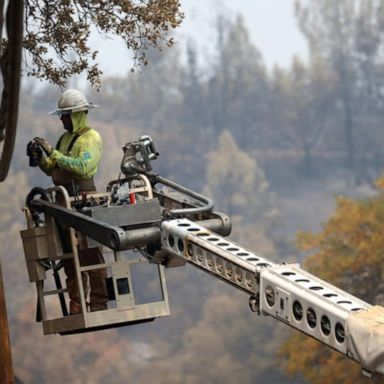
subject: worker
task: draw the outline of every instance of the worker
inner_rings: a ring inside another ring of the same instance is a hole
[[[42,171],[52,178],[54,184],[64,186],[67,190],[70,196],[87,193],[96,193],[93,177],[97,171],[102,152],[102,139],[97,131],[89,127],[87,119],[88,110],[97,106],[88,102],[86,97],[81,91],[74,89],[68,89],[63,93],[58,102],[58,108],[49,114],[54,115],[59,115],[65,131],[59,139],[54,149],[45,138],[36,137],[28,144],[27,152],[30,156],[30,166],[38,165]],[[95,311],[107,309],[106,269],[96,269],[82,274],[85,297],[87,298],[88,278],[90,289],[90,301],[89,306],[90,311]],[[70,298],[70,315],[81,313],[79,293],[76,280],[76,275],[73,260],[63,260],[64,268],[67,277],[66,281],[68,293]],[[78,233],[79,244],[78,248],[80,264],[83,266],[104,263],[103,257],[100,247],[88,248],[84,243],[85,238]],[[68,249],[68,234],[63,242],[63,247]]]

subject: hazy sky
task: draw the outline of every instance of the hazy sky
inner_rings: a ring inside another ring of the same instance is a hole
[[[190,35],[202,44],[214,44],[214,21],[218,11],[233,17],[239,13],[244,17],[245,24],[250,33],[252,40],[262,53],[267,64],[272,65],[276,62],[285,66],[290,64],[293,54],[297,53],[302,56],[306,56],[306,44],[296,25],[293,12],[293,0],[212,0],[208,1],[200,0],[180,0],[186,16],[180,31],[181,36]]]
[[[181,47],[185,46],[185,41],[189,38],[195,40],[199,50],[201,61],[210,61],[212,49],[215,43],[215,31],[214,23],[219,11],[233,18],[238,13],[243,15],[246,26],[249,30],[253,42],[262,53],[266,63],[270,68],[275,62],[285,67],[290,65],[293,54],[298,54],[304,58],[307,54],[306,44],[296,25],[293,13],[293,0],[181,0],[182,8],[185,14],[185,18],[176,35],[176,40]],[[105,41],[93,37],[93,44],[100,51],[99,58],[102,69],[106,75],[125,74],[131,67],[130,55],[121,42],[111,40]]]

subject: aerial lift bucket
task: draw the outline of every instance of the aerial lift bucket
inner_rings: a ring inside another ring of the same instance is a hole
[[[36,284],[38,300],[38,314],[37,319],[42,321],[44,334],[58,333],[64,335],[98,330],[150,321],[160,317],[169,316],[170,312],[164,269],[162,265],[149,263],[145,257],[131,250],[122,252],[114,251],[102,246],[91,239],[87,239],[92,247],[99,246],[104,252],[105,264],[81,265],[79,258],[78,246],[81,235],[75,232],[73,228],[66,228],[69,246],[63,247],[61,227],[53,217],[45,212],[44,219],[35,220],[28,208],[24,208],[28,229],[21,231],[26,262],[30,281]],[[106,283],[109,298],[107,309],[91,312],[88,304],[87,287],[83,276],[99,269],[107,270],[108,276]],[[75,268],[80,300],[81,314],[69,315],[67,310],[68,298],[68,287],[62,287],[61,281],[65,277],[62,268],[62,262],[67,259],[71,259]],[[58,201],[69,210],[71,209],[71,199],[64,187],[56,187],[45,191],[49,201]],[[156,220],[159,215],[153,205],[148,204],[148,220]],[[116,220],[122,220],[121,213],[130,218],[129,209],[135,210],[134,204],[120,212]],[[114,210],[106,210],[108,219],[113,222]],[[110,197],[107,193],[95,195],[95,198]]]

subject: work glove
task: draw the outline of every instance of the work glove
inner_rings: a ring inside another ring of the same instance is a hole
[[[26,153],[29,158],[29,166],[34,167],[38,166],[39,163],[42,156],[42,151],[39,145],[39,144],[34,141],[30,141],[27,145]]]
[[[43,149],[47,156],[50,156],[53,150],[53,148],[45,138],[34,137],[34,141]]]

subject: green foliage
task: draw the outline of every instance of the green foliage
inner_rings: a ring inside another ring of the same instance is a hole
[[[31,65],[28,74],[39,78],[46,79],[55,84],[63,86],[66,80],[73,75],[86,71],[88,79],[92,85],[100,86],[100,78],[101,72],[95,60],[98,54],[98,50],[91,50],[88,42],[92,26],[104,37],[111,35],[121,38],[126,44],[127,48],[135,52],[134,59],[136,63],[147,65],[146,50],[151,47],[161,48],[163,43],[169,46],[173,45],[173,38],[168,37],[169,31],[179,26],[183,18],[178,0],[120,1],[47,1],[29,0],[25,2],[26,8],[26,18],[24,46]],[[57,58],[52,58],[53,51]]]

